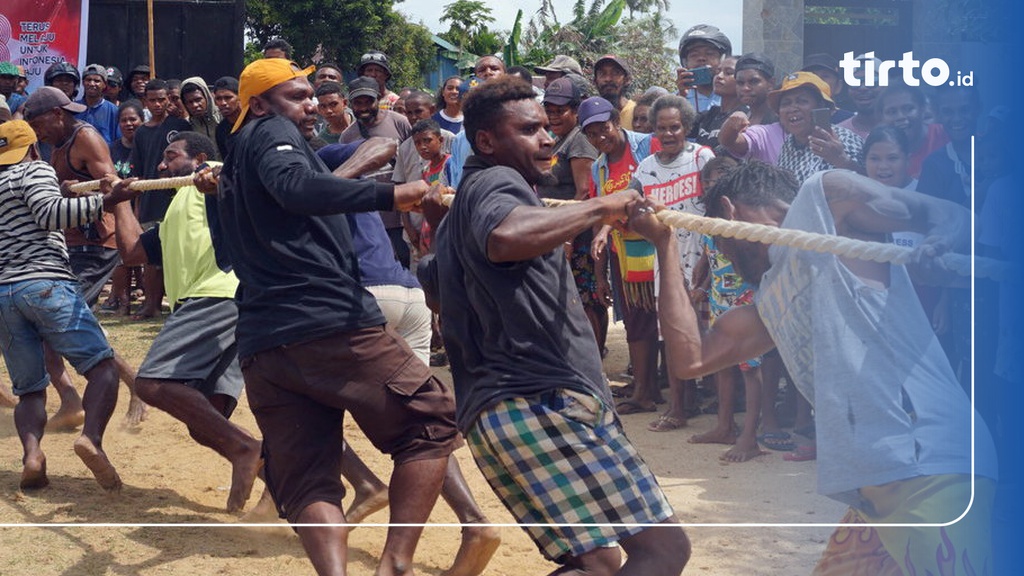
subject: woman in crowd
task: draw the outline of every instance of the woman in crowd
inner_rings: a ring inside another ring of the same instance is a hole
[[[462,78],[458,76],[451,76],[446,79],[437,93],[437,110],[432,117],[442,128],[456,134],[462,130],[463,117],[461,109],[461,93],[459,88],[463,82]]]
[[[662,148],[639,163],[629,186],[672,210],[704,215],[700,170],[715,156],[710,148],[688,141],[687,137],[695,122],[696,112],[684,98],[674,95],[665,95],[655,101],[649,112],[649,118],[654,128],[654,134]],[[688,402],[687,391],[696,389],[692,381],[684,382],[669,378],[671,397],[668,410],[650,426],[665,429],[679,428],[686,424]],[[686,283],[691,283],[693,270],[702,253],[698,234],[679,228],[675,232],[680,248],[681,265]],[[619,413],[654,411],[657,398],[645,398],[643,402],[620,403]]]
[[[949,139],[940,123],[926,123],[924,119],[927,103],[924,94],[921,90],[903,85],[891,85],[877,99],[877,106],[882,122],[895,127],[904,133],[909,144],[910,155],[909,173],[916,178],[920,176],[923,162],[931,153],[945,145]]]
[[[127,178],[131,170],[130,158],[134,144],[134,138],[137,128],[143,124],[144,111],[139,101],[133,99],[121,103],[118,108],[118,120],[121,133],[121,138],[110,143],[109,147],[111,159],[120,178]],[[115,269],[112,275],[112,282],[110,295],[101,307],[101,311],[118,315],[128,315],[130,307],[130,285],[132,270],[138,272],[138,268],[130,268],[120,264]]]
[[[839,168],[861,171],[862,139],[850,130],[829,123],[828,130],[823,126],[816,125],[814,111],[822,109],[835,110],[835,105],[831,98],[828,85],[814,74],[807,72],[797,72],[786,77],[780,89],[769,93],[768,99],[771,106],[777,113],[785,135],[779,154],[777,165],[793,172],[799,182],[803,182],[812,175],[820,171]]]
[[[633,380],[627,399],[619,403],[620,412],[627,406],[647,410],[660,398],[656,381],[658,350],[658,332],[654,277],[655,251],[651,244],[638,235],[620,231],[606,225],[596,230],[591,248],[596,273],[598,298],[606,304],[613,301],[617,312],[624,324]],[[579,109],[579,123],[588,140],[600,153],[592,168],[593,196],[603,196],[627,190],[638,164],[650,155],[652,136],[623,129],[620,124],[619,113],[610,102],[599,97],[584,100]],[[607,274],[609,261],[611,282]]]
[[[737,56],[727,56],[722,59],[718,71],[713,80],[714,93],[721,98],[721,103],[713,106],[699,115],[689,135],[690,138],[700,144],[714,148],[719,144],[718,134],[723,124],[729,116],[743,105],[738,97],[735,70],[738,58]]]
[[[542,198],[564,200],[584,200],[589,197],[592,165],[599,153],[590,143],[577,124],[579,107],[584,95],[582,88],[566,76],[552,82],[545,93],[543,106],[548,118],[549,128],[555,138],[552,162],[552,181],[538,184],[537,191]],[[597,284],[590,252],[593,233],[587,230],[575,238],[571,245],[566,245],[566,252],[571,261],[571,268],[582,303],[593,329],[598,346],[604,356],[608,322],[607,304],[597,298]]]

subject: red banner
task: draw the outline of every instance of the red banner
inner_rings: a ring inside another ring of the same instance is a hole
[[[85,59],[88,19],[88,0],[3,0],[0,10],[0,61],[9,61],[24,68],[29,80],[29,91],[43,84],[43,74],[51,64],[66,60],[80,70],[86,65]]]

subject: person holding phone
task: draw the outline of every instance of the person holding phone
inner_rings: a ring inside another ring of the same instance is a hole
[[[771,91],[768,96],[769,105],[778,113],[780,123],[786,135],[776,165],[792,171],[800,183],[818,172],[834,168],[843,168],[863,173],[862,156],[863,140],[853,132],[830,123],[830,116],[835,107],[828,85],[817,76],[808,72],[796,72],[785,77],[779,90]]]
[[[687,99],[696,112],[701,113],[716,105],[721,105],[721,97],[714,92],[714,78],[723,57],[731,55],[732,45],[728,38],[715,26],[704,24],[698,24],[687,30],[681,38],[679,46],[679,56],[681,67],[677,69],[677,86],[679,95]]]

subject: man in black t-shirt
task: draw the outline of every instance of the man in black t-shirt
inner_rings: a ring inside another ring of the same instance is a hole
[[[150,120],[136,130],[131,162],[132,166],[131,176],[152,179],[159,177],[158,167],[163,158],[163,151],[170,142],[171,137],[179,132],[192,130],[189,122],[180,118],[172,117],[168,114],[169,103],[167,82],[160,79],[153,79],[146,84],[144,104],[151,116]],[[137,218],[144,228],[148,228],[162,220],[175,191],[171,189],[151,190],[139,197],[137,205]],[[158,266],[146,265],[143,273],[144,305],[134,318],[148,318],[160,315],[163,292],[163,281],[162,272]]]
[[[437,278],[443,333],[456,388],[459,429],[464,433],[477,464],[502,502],[524,527],[546,558],[582,573],[634,573],[658,576],[680,574],[689,556],[689,542],[680,527],[660,526],[655,531],[643,525],[677,521],[655,478],[624,435],[601,371],[601,358],[563,251],[563,245],[594,225],[622,222],[626,208],[641,197],[636,191],[625,191],[558,208],[544,208],[532,187],[550,172],[554,141],[547,134],[547,118],[528,84],[512,77],[492,79],[471,91],[463,107],[466,133],[475,155],[468,158],[460,188],[436,235],[436,274],[424,274]],[[629,554],[623,567],[616,542]]]
[[[270,58],[253,61],[240,75],[241,112],[233,130],[232,149],[221,172],[217,204],[224,249],[239,281],[238,353],[251,409],[263,434],[266,482],[280,515],[293,524],[329,524],[295,528],[318,574],[344,574],[347,528],[340,504],[344,491],[340,478],[343,415],[348,411],[377,448],[391,455],[395,465],[390,484],[391,524],[418,524],[426,522],[440,489],[448,457],[457,444],[453,397],[386,322],[373,297],[362,285],[346,213],[412,208],[428,190],[425,182],[395,185],[367,180],[347,180],[334,177],[305,141],[315,130],[316,113],[308,73],[287,60]],[[391,526],[377,574],[398,574],[409,568],[422,528]]]

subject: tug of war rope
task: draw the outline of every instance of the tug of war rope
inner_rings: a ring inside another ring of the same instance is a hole
[[[705,217],[677,211],[663,210],[656,214],[657,218],[667,225],[676,228],[682,228],[702,234],[785,246],[805,250],[864,260],[893,263],[898,265],[912,263],[913,250],[893,244],[860,240],[844,237],[769,226],[745,222]],[[990,278],[998,281],[1007,277],[1009,270],[1008,264],[998,260],[975,257],[973,261],[974,267],[973,274],[979,278]],[[145,191],[194,185],[193,175],[178,177],[135,181],[128,185],[130,190]],[[948,253],[938,257],[943,267],[962,276],[972,276],[972,259],[968,255]],[[67,189],[78,194],[98,190],[100,186],[100,179],[72,184]],[[555,207],[576,203],[576,201],[543,200],[548,207]],[[442,204],[450,207],[455,194],[442,194]]]

